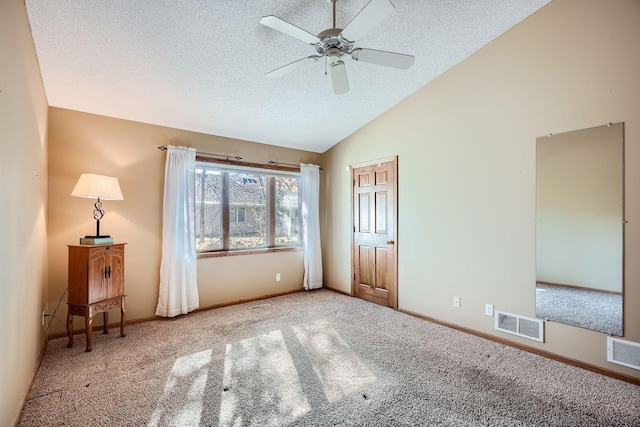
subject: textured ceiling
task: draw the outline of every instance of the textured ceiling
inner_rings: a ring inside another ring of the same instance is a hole
[[[356,42],[356,46],[415,55],[415,64],[408,70],[399,70],[345,59],[351,90],[346,94],[334,96],[324,60],[276,79],[265,78],[264,73],[315,53],[314,47],[259,24],[261,16],[275,15],[314,34],[332,27],[332,5],[330,0],[190,0],[25,0],[49,105],[113,117],[240,139],[319,152],[324,152],[546,4],[550,0],[393,0],[396,11]],[[343,28],[367,4],[368,0],[337,0],[337,28]]]

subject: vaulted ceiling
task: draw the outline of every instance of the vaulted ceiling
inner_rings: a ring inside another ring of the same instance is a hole
[[[260,24],[262,16],[274,15],[315,35],[332,27],[332,0],[184,0],[25,0],[49,105],[113,117],[250,141],[319,152],[324,152],[413,93],[546,4],[548,0],[394,0],[395,11],[358,40],[354,46],[414,55],[415,63],[407,71],[344,59],[351,91],[341,95],[334,95],[326,62],[322,60],[275,79],[265,78],[266,72],[316,53],[314,46]],[[367,5],[368,0],[336,0],[336,27],[343,28]]]

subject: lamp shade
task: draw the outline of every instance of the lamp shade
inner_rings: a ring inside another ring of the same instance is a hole
[[[81,174],[81,175],[70,196],[89,198],[108,200],[123,200],[123,196],[117,179],[118,178],[94,174]]]

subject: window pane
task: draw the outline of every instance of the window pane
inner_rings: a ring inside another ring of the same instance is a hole
[[[243,207],[231,207],[230,210],[230,217],[229,221],[232,222],[244,222],[245,220],[245,208]]]
[[[298,179],[295,177],[275,177],[275,210],[276,214],[275,225],[275,244],[279,246],[293,246],[302,244],[300,236],[300,222],[298,190]]]
[[[196,179],[195,191],[196,203],[196,250],[213,250],[222,248],[221,204],[222,198],[222,181],[220,172],[203,168],[198,168],[195,175]]]
[[[236,172],[229,172],[230,182],[230,222],[229,227],[230,249],[261,247],[266,247],[266,206],[267,176],[259,174]]]

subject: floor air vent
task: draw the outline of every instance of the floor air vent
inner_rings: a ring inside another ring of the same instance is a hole
[[[615,338],[608,336],[607,339],[607,361],[635,369],[640,370],[640,344]]]
[[[544,342],[544,332],[543,321],[538,319],[533,319],[499,311],[496,311],[495,316],[495,329],[501,331],[541,342]]]

